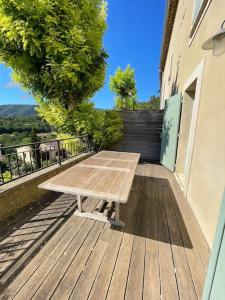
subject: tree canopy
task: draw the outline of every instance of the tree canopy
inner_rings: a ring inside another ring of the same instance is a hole
[[[145,109],[143,110],[153,110],[151,111],[159,110],[160,108],[160,98],[157,96],[151,96],[149,101],[143,102],[137,102],[136,104],[136,108],[141,110]]]
[[[129,64],[126,69],[124,71],[119,67],[116,71],[114,75],[110,77],[110,90],[116,95],[115,100],[116,104],[116,108],[119,109],[134,110],[136,101],[137,94],[135,78],[134,77],[135,73],[134,68],[133,70]]]
[[[28,89],[39,102],[50,103],[59,102],[67,108],[75,106],[82,101],[90,98],[103,85],[105,76],[105,68],[107,55],[102,44],[102,39],[106,26],[106,2],[102,0],[38,0],[34,1],[26,0],[0,0],[0,61],[4,63],[14,71],[13,78],[21,84],[26,89]]]
[[[96,110],[90,100],[94,93],[104,84],[107,55],[103,47],[103,37],[106,27],[106,0],[0,0],[0,61],[13,69],[13,79],[18,82],[26,89],[30,91],[40,106],[36,109],[41,117],[56,128],[57,133],[73,134],[87,134],[92,138],[97,146],[101,145],[104,147],[116,141],[121,137],[122,121],[118,114],[114,111],[104,112]]]
[[[123,123],[121,118],[117,112],[112,110],[105,111],[99,110],[94,108],[94,104],[90,102],[83,102],[78,105],[78,110],[69,111],[61,106],[59,102],[58,105],[52,104],[48,105],[48,109],[46,111],[46,104],[41,105],[37,108],[39,115],[43,117],[49,124],[57,127],[59,132],[72,135],[77,132],[82,135],[86,135],[90,137],[94,143],[97,150],[100,146],[104,148],[115,142],[119,140],[122,136]]]
[[[50,132],[51,130],[50,126],[44,121],[37,117],[4,117],[6,118],[0,117],[0,135],[3,134],[7,133],[9,134],[14,132],[18,132],[22,133],[26,131],[27,132],[31,132],[32,128],[34,128],[35,127],[38,133]]]

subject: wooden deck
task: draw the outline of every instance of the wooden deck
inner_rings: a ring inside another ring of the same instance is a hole
[[[80,299],[94,299],[98,300],[107,299],[161,299],[200,299],[203,287],[208,262],[209,252],[208,246],[187,202],[184,198],[172,174],[161,166],[146,164],[138,165],[131,193],[127,204],[121,204],[121,219],[127,223],[125,229],[118,229],[104,223],[77,217],[72,214],[76,206],[76,200],[74,196],[62,195],[32,216],[17,228],[0,242],[0,282],[1,286],[0,299]],[[89,210],[95,209],[100,203],[86,199],[83,205]]]

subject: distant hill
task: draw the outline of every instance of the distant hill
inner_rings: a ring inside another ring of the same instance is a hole
[[[37,114],[35,111],[35,105],[16,105],[11,104],[13,105],[0,105],[0,117],[19,117],[28,116],[32,117],[33,116],[37,116]]]
[[[35,110],[36,105],[23,105],[11,104],[9,105],[0,105],[0,117],[21,117],[25,116],[30,117],[37,116],[37,114]],[[105,109],[97,108],[95,109],[105,111],[109,110],[110,109]]]

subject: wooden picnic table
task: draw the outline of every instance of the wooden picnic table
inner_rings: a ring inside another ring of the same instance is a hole
[[[43,183],[39,185],[39,188],[70,194],[74,194],[77,195],[78,205],[78,209],[74,214],[84,217],[106,222],[109,222],[115,225],[121,226],[125,225],[119,220],[119,203],[127,203],[133,181],[136,167],[140,158],[140,154],[136,153],[131,153],[108,151],[102,151],[98,153],[72,167],[55,176]],[[82,212],[82,201],[81,197],[89,197],[115,203],[115,219],[111,219],[104,216],[99,213]]]

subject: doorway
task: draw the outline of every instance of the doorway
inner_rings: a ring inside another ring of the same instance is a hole
[[[204,67],[204,60],[200,64],[187,81],[184,86],[183,94],[181,118],[179,134],[178,148],[176,162],[176,176],[178,180],[182,190],[184,191],[185,196],[187,196],[187,192],[190,172],[192,161],[192,157],[195,141],[195,136],[197,124],[198,117],[199,105],[201,93],[202,82]]]
[[[180,124],[179,139],[177,155],[176,164],[176,174],[181,186],[183,190],[184,188],[185,182],[186,162],[187,156],[187,152],[189,137],[191,122],[192,118],[193,106],[195,98],[196,91],[197,79],[188,87],[183,96],[182,104],[181,119]]]

